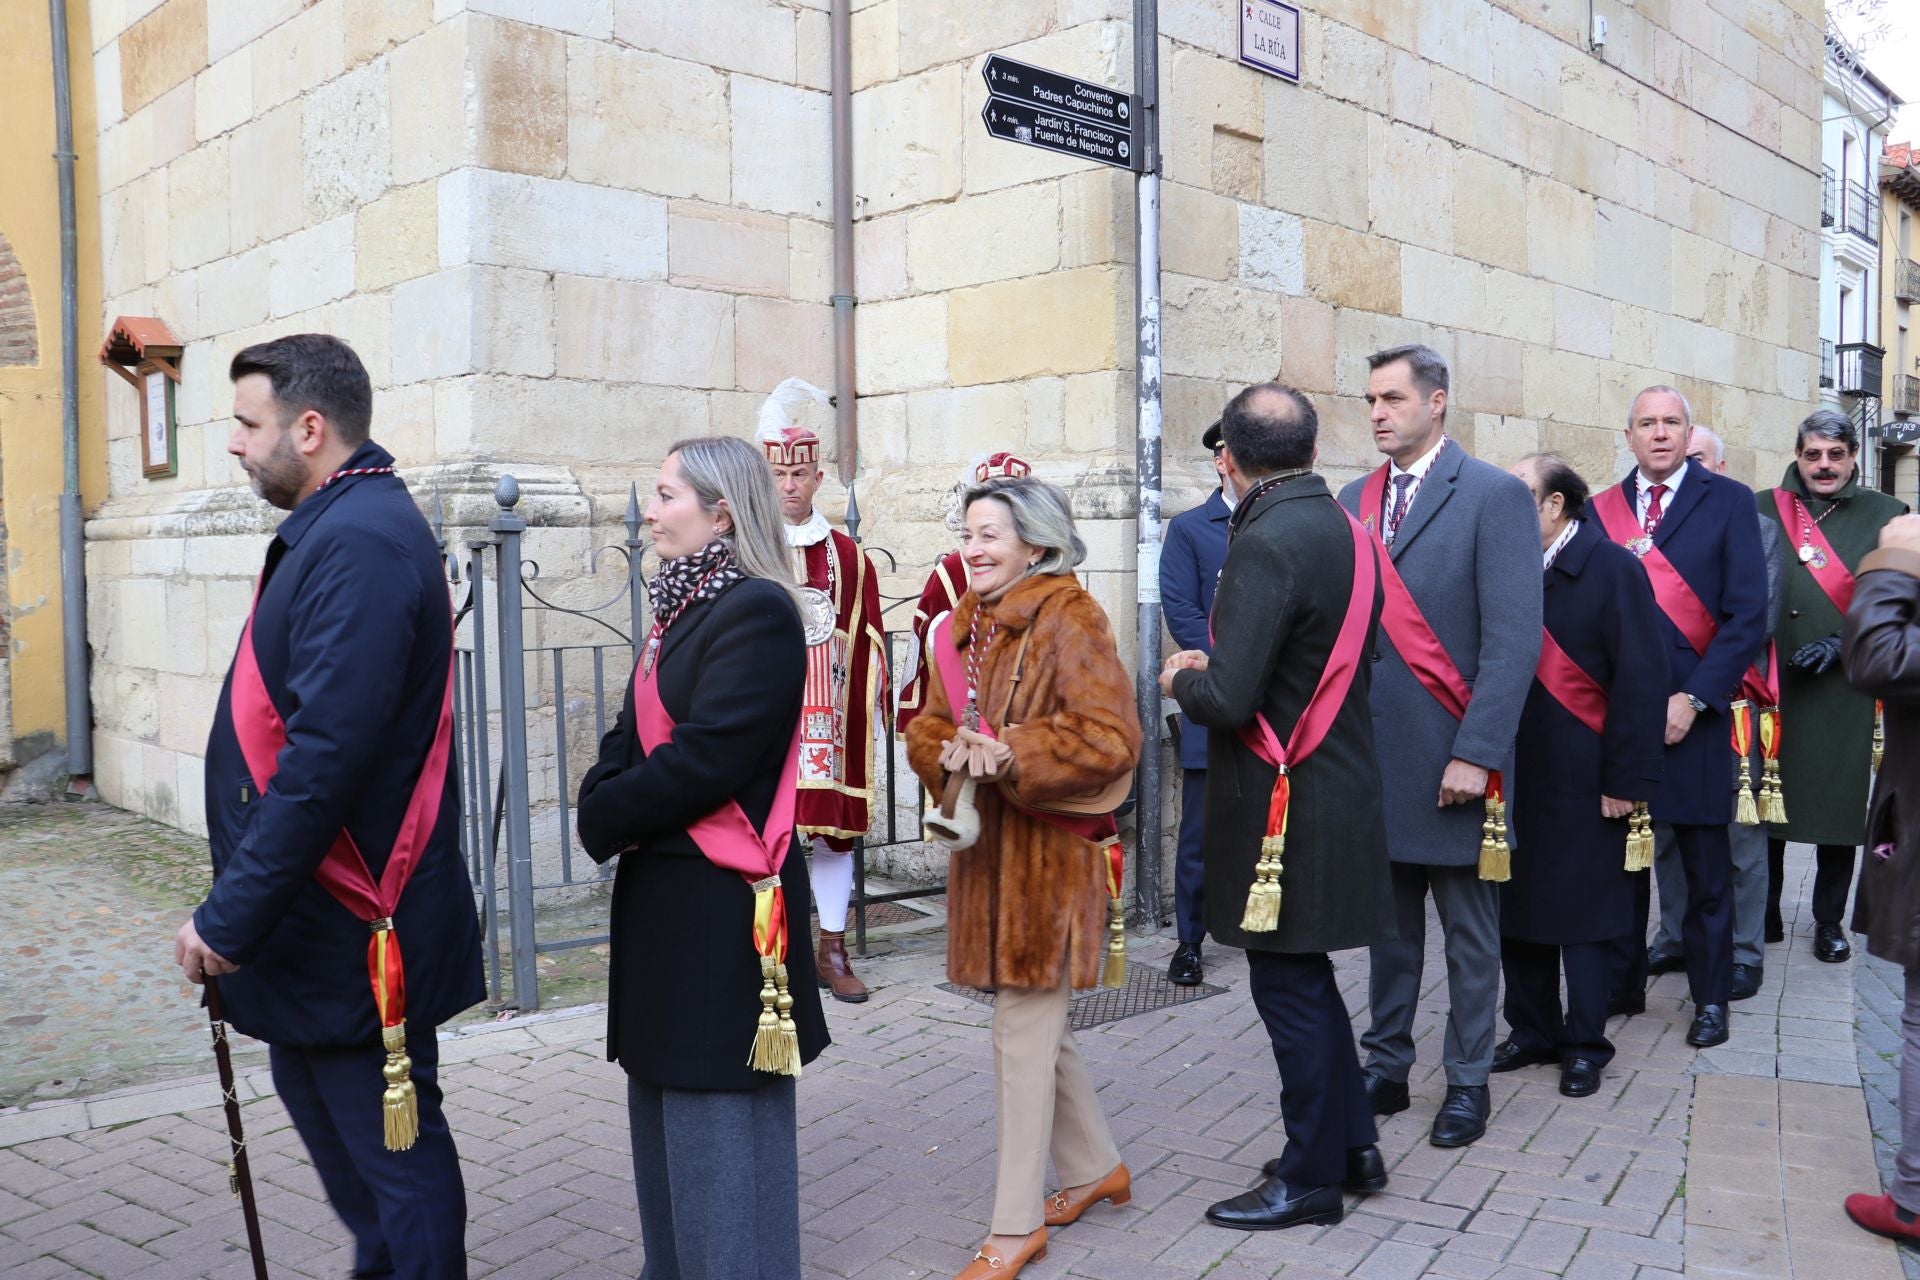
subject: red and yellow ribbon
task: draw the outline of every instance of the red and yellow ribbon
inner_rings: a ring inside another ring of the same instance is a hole
[[[1125,863],[1124,851],[1120,842],[1115,838],[1107,844],[1104,855],[1107,888],[1109,897],[1109,934],[1101,985],[1113,988],[1124,987],[1126,980],[1123,888]]]
[[[1734,701],[1731,707],[1730,742],[1738,761],[1738,778],[1736,784],[1736,821],[1743,825],[1757,825],[1760,818],[1753,794],[1750,764],[1753,734],[1753,707],[1747,699]]]
[[[1787,822],[1779,760],[1783,725],[1778,707],[1768,707],[1760,711],[1760,736],[1763,761],[1763,779],[1760,803],[1764,820],[1774,824],[1783,824]]]

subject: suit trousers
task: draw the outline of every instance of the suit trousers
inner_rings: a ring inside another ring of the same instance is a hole
[[[990,1231],[998,1235],[1028,1235],[1043,1223],[1046,1167],[1049,1153],[1062,1186],[1080,1186],[1100,1180],[1121,1163],[1092,1084],[1068,1027],[1071,991],[1064,983],[1054,990],[999,987],[994,996],[992,1035],[997,1093],[997,1190]]]
[[[1764,933],[1768,896],[1767,839],[1765,826],[1733,823],[1728,828],[1732,872],[1733,918],[1733,963],[1761,968],[1765,961]],[[1657,848],[1654,871],[1659,886],[1660,922],[1650,949],[1664,955],[1678,956],[1684,952],[1682,929],[1687,900],[1686,881],[1670,824],[1655,824]]]
[[[1908,970],[1905,976],[1905,999],[1902,1014],[1903,1031],[1899,1101],[1902,1143],[1896,1157],[1894,1172],[1888,1190],[1897,1205],[1911,1212],[1920,1212],[1920,971]]]
[[[1502,940],[1502,967],[1506,982],[1505,1011],[1512,1043],[1523,1049],[1556,1053],[1563,1062],[1576,1056],[1602,1066],[1611,1061],[1616,1050],[1604,1032],[1616,945],[1610,941],[1557,946],[1508,938]],[[1564,966],[1567,1001],[1563,1012],[1560,988]]]
[[[1449,1006],[1443,1053],[1446,1078],[1450,1086],[1486,1085],[1492,1060],[1499,981],[1500,934],[1498,884],[1480,879],[1476,866],[1436,866],[1398,862],[1391,863],[1398,937],[1371,948],[1370,990],[1371,1024],[1361,1042],[1367,1052],[1366,1069],[1390,1081],[1406,1082],[1414,1065],[1413,1019],[1421,991],[1426,924],[1425,899],[1430,889],[1442,925],[1448,974]]]
[[[421,1027],[408,1034],[407,1047],[417,1097],[420,1133],[412,1150],[396,1153],[385,1148],[383,1107],[385,1050],[378,1042],[350,1047],[296,1048],[270,1045],[269,1062],[275,1087],[309,1153],[329,1201],[355,1239],[354,1275],[402,1280],[460,1280],[468,1275],[465,1250],[466,1202],[457,1151],[442,1109],[442,1092],[437,1082],[438,1045],[434,1027]]]
[[[1205,769],[1184,769],[1182,785],[1182,809],[1179,827],[1175,871],[1175,904],[1177,935],[1180,942],[1198,945],[1205,939],[1203,843],[1206,773]]]
[[[744,1090],[703,1090],[664,1088],[629,1077],[628,1090],[632,1155],[645,1258],[640,1280],[788,1280],[801,1274],[798,1191],[796,1089],[792,1077],[772,1077],[759,1088]]]
[[[1673,831],[1685,879],[1687,903],[1682,919],[1682,937],[1690,993],[1696,1005],[1727,1004],[1730,996],[1733,937],[1732,863],[1728,824],[1700,825],[1674,824]]]
[[[1821,844],[1816,847],[1816,865],[1812,899],[1813,917],[1816,924],[1842,924],[1849,895],[1852,889],[1858,849],[1854,846]],[[1780,919],[1786,840],[1768,839],[1767,909],[1773,919]]]
[[[1379,1140],[1353,1042],[1351,1022],[1327,955],[1248,951],[1249,989],[1268,1032],[1281,1082],[1281,1110],[1287,1142],[1280,1159],[1279,1175],[1291,1188],[1334,1186],[1345,1178],[1348,1149],[1373,1145]]]

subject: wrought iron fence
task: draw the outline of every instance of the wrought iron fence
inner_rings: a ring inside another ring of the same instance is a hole
[[[589,761],[619,706],[634,664],[634,642],[648,622],[643,567],[652,545],[642,536],[637,492],[630,492],[623,540],[592,549],[584,579],[544,576],[538,562],[526,559],[518,482],[506,475],[495,490],[497,512],[483,533],[450,550],[438,501],[434,519],[456,600],[455,739],[461,801],[460,845],[473,881],[484,930],[483,949],[491,1003],[530,1011],[539,1007],[538,956],[608,942],[602,895],[614,870],[576,857],[572,804],[581,755]],[[944,893],[940,884],[868,894],[865,859],[873,849],[919,843],[917,816],[925,800],[917,779],[899,777],[903,761],[886,716],[876,797],[885,807],[868,839],[856,843],[853,911],[856,948],[867,950],[867,906]],[[606,591],[604,567],[618,556],[623,578],[610,597],[563,603],[563,592]],[[912,636],[888,630],[886,656],[891,678],[900,676]],[[551,936],[541,937],[535,906],[542,907]],[[912,600],[888,598],[888,613]],[[868,549],[893,565],[885,549]],[[902,810],[912,816],[903,837]]]

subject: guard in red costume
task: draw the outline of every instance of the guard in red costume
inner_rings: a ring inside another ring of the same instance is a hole
[[[968,588],[968,574],[960,552],[955,550],[942,557],[930,574],[917,603],[912,622],[914,664],[901,687],[896,716],[896,731],[902,734],[924,706],[931,665],[927,660],[928,640],[939,621],[951,613]],[[962,521],[957,499],[970,488],[996,478],[1030,476],[1031,464],[1009,452],[996,452],[972,466],[956,489],[956,508],[948,514],[947,526],[958,535]]]
[[[484,996],[473,891],[458,849],[458,804],[451,746],[453,622],[438,548],[386,451],[368,439],[372,393],[366,371],[348,345],[328,335],[300,334],[243,349],[231,363],[236,424],[229,446],[263,499],[289,512],[268,547],[251,614],[218,705],[206,752],[206,810],[215,880],[210,893],[176,937],[176,961],[191,982],[218,975],[229,1023],[269,1044],[272,1077],[335,1210],[356,1239],[355,1273],[432,1280],[465,1276],[465,1192],[436,1077],[438,1025]]]
[[[822,479],[819,438],[810,428],[792,422],[792,409],[808,398],[826,402],[827,394],[795,377],[783,381],[762,407],[758,430],[780,495],[787,536],[808,601],[803,618],[809,649],[801,728],[797,830],[812,842],[812,881],[821,932],[815,964],[820,982],[839,1000],[858,1004],[869,998],[866,986],[851,970],[843,941],[853,881],[852,846],[869,829],[874,789],[874,716],[885,711],[886,669],[877,569],[851,537],[832,528],[813,503]]]

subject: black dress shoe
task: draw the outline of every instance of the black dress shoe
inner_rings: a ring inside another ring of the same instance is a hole
[[[1490,1070],[1495,1073],[1503,1073],[1534,1065],[1540,1065],[1559,1061],[1559,1055],[1553,1051],[1523,1048],[1509,1039],[1500,1043],[1495,1049]]]
[[[1607,1017],[1622,1016],[1632,1016],[1646,1013],[1645,993],[1616,993],[1608,998]]]
[[[1742,1000],[1750,998],[1758,993],[1764,980],[1764,971],[1762,966],[1742,964],[1733,964],[1732,969],[1732,978],[1730,996],[1731,1000]]]
[[[1715,1004],[1700,1005],[1686,1038],[1689,1045],[1698,1048],[1713,1047],[1727,1042],[1729,1038],[1727,1010],[1724,1005]]]
[[[1786,936],[1781,916],[1773,915],[1766,920],[1764,934],[1765,942],[1771,944],[1783,942]]]
[[[1242,1194],[1214,1204],[1205,1213],[1206,1221],[1217,1226],[1245,1231],[1276,1230],[1299,1225],[1326,1225],[1340,1222],[1344,1215],[1344,1204],[1340,1187],[1291,1188],[1281,1179],[1269,1177],[1258,1186]]]
[[[1366,1072],[1366,1087],[1370,1109],[1373,1115],[1383,1117],[1394,1115],[1407,1110],[1411,1105],[1407,1083],[1389,1081],[1371,1072]]]
[[[1684,955],[1650,951],[1648,955],[1647,972],[1654,976],[1683,971],[1686,966]]]
[[[1851,948],[1841,927],[1837,924],[1817,924],[1813,949],[1816,958],[1823,962],[1838,963],[1846,961],[1851,955]]]
[[[1436,1147],[1451,1148],[1469,1145],[1484,1135],[1490,1108],[1488,1086],[1449,1086],[1445,1099],[1435,1117],[1430,1136],[1430,1143]]]
[[[1182,942],[1178,944],[1169,964],[1167,975],[1169,983],[1181,986],[1195,986],[1201,984],[1203,977],[1203,967],[1199,944]]]
[[[1386,1188],[1388,1177],[1384,1162],[1377,1145],[1348,1149],[1346,1174],[1341,1186],[1344,1191],[1358,1195],[1375,1193]],[[1263,1164],[1262,1175],[1270,1179],[1279,1176],[1281,1158],[1274,1158]]]
[[[1562,1067],[1560,1086],[1560,1092],[1567,1097],[1587,1097],[1597,1092],[1601,1078],[1601,1067],[1590,1059],[1575,1056],[1566,1060]]]

